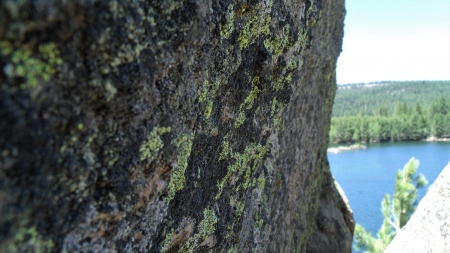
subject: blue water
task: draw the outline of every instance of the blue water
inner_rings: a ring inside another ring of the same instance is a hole
[[[334,177],[344,190],[353,210],[355,221],[363,226],[375,236],[381,225],[383,218],[381,212],[381,202],[386,192],[392,195],[395,185],[395,178],[396,172],[400,169],[413,157],[420,161],[418,172],[424,174],[429,182],[428,186],[432,184],[442,170],[450,161],[450,142],[409,142],[405,143],[391,143],[373,144],[367,145],[367,149],[348,151],[335,154],[328,153],[331,170]],[[420,199],[426,194],[427,188],[419,191],[419,197]]]

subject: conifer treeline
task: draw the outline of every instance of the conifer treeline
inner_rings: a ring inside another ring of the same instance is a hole
[[[331,121],[330,136],[330,143],[349,143],[372,142],[401,141],[421,140],[431,136],[442,138],[446,138],[450,137],[450,99],[443,94],[439,98],[434,100],[429,107],[418,102],[413,106],[409,106],[404,102],[400,102],[395,105],[394,110],[389,109],[385,106],[379,106],[372,115],[365,115],[364,111],[360,111],[359,115],[355,116],[333,117]]]
[[[340,85],[335,97],[333,109],[332,117],[353,116],[358,116],[363,109],[365,115],[374,115],[376,109],[382,106],[386,107],[389,112],[393,112],[397,102],[404,102],[410,107],[414,108],[415,103],[418,102],[421,106],[430,107],[433,101],[441,95],[446,95],[450,98],[450,81],[404,81],[402,82],[378,82],[363,84]]]

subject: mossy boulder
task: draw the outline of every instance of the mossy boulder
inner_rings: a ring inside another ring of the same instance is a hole
[[[326,156],[331,110],[336,88],[335,71],[337,58],[341,50],[344,13],[344,0],[269,1],[75,0],[71,1],[49,0],[6,0],[0,4],[0,252],[304,252],[318,247],[307,247],[310,237],[317,229],[322,206],[331,206],[337,215],[326,217],[340,226],[333,234],[320,237],[341,241],[334,252],[350,252],[352,225],[343,219],[352,213],[342,206],[342,199],[335,191]]]

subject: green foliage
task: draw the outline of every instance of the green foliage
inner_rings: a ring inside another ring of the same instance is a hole
[[[416,207],[417,193],[417,189],[425,187],[428,183],[426,179],[422,174],[416,175],[418,166],[419,166],[419,161],[413,158],[404,166],[403,170],[399,170],[397,173],[396,178],[395,192],[391,203],[389,194],[385,198],[386,206],[391,209],[391,213],[392,219],[394,223],[393,225],[397,230],[403,227],[409,219],[410,215],[415,211]],[[390,214],[384,214],[385,217]]]
[[[443,95],[448,97],[450,94],[450,81],[408,81],[404,82],[390,82],[366,84],[364,89],[359,84],[338,86],[334,103],[332,117],[353,116],[357,116],[363,109],[366,115],[377,115],[376,110],[381,107],[386,108],[388,112],[393,113],[397,103],[404,103],[410,108],[414,108],[416,102],[425,107],[430,107],[433,101],[437,98]]]
[[[377,234],[377,238],[375,238],[367,231],[361,225],[357,224],[355,228],[355,247],[357,250],[364,249],[366,252],[375,253],[384,251],[392,240],[397,232],[407,223],[417,206],[417,190],[426,186],[428,182],[422,174],[417,175],[417,169],[420,162],[412,157],[409,162],[405,165],[403,169],[398,171],[396,175],[395,190],[392,197],[387,193],[382,201],[382,213],[384,218],[383,223]]]
[[[388,231],[388,226],[387,222],[383,222],[382,226],[377,234],[379,238],[374,238],[371,233],[365,230],[360,224],[356,224],[355,229],[355,249],[358,250],[364,249],[366,253],[367,252],[374,253],[379,252],[383,252],[387,247],[392,240],[394,235]]]
[[[402,102],[398,103],[389,112],[384,105],[376,109],[374,115],[366,115],[363,110],[356,116],[333,117],[331,121],[330,134],[330,143],[337,143],[381,142],[386,141],[401,141],[420,140],[432,136],[441,138],[450,137],[450,100],[444,96],[440,96],[432,102],[429,109],[417,102],[413,108]]]
[[[382,106],[378,107],[375,111],[375,115],[378,116],[387,117],[388,115],[388,111],[386,107],[387,106]]]

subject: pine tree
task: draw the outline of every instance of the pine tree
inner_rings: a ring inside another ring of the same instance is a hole
[[[445,130],[446,125],[444,117],[446,117],[442,114],[438,113],[433,116],[431,124],[432,135],[439,138],[443,136],[446,129]]]
[[[382,116],[386,117],[388,116],[388,112],[387,107],[383,105],[383,106],[378,107],[375,112],[375,115],[378,116]]]
[[[381,129],[380,125],[376,120],[372,119],[369,123],[368,128],[369,135],[372,142],[379,142],[380,140],[380,133]]]
[[[357,224],[355,228],[355,248],[358,250],[362,249],[367,252],[374,253],[383,252],[387,247],[394,237],[397,231],[399,231],[407,222],[417,206],[417,190],[426,186],[428,182],[422,174],[417,175],[417,169],[420,162],[412,157],[409,162],[404,166],[403,170],[399,170],[396,175],[395,190],[392,197],[388,194],[386,194],[382,202],[383,223],[377,234],[377,238],[373,237],[370,232],[366,231],[361,225]]]

